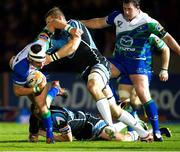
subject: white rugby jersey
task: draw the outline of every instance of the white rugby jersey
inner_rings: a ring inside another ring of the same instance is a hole
[[[132,20],[130,21],[124,18],[123,14],[118,11],[113,12],[107,16],[106,20],[107,24],[114,25],[116,26],[116,35],[115,50],[115,54],[123,55],[123,56],[135,59],[141,59],[145,60],[147,51],[146,46],[149,46],[149,42],[148,39],[149,37],[152,33],[156,35],[161,38],[163,38],[166,34],[167,33],[161,25],[154,19],[149,16],[145,13],[141,11],[140,11],[139,15]]]

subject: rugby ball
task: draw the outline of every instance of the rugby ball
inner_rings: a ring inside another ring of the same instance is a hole
[[[34,87],[41,83],[43,80],[44,78],[45,80],[45,77],[43,73],[37,70],[34,70],[30,72],[27,78],[27,79],[26,83],[27,81],[27,86],[30,87]]]

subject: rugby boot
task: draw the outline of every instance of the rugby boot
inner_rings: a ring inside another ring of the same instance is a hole
[[[38,142],[38,134],[34,134],[30,133],[29,136],[29,142]]]
[[[158,133],[153,133],[154,141],[159,142],[163,142],[163,139],[160,132],[156,132]]]
[[[161,135],[163,135],[167,137],[171,137],[172,135],[170,129],[165,127],[161,127],[163,128],[160,128]]]

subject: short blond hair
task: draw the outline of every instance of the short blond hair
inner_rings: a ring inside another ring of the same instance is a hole
[[[45,15],[45,19],[49,16],[51,16],[57,18],[59,16],[61,16],[65,18],[64,14],[61,10],[61,9],[57,7],[54,7],[48,11]]]

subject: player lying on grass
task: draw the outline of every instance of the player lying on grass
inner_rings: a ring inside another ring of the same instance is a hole
[[[135,141],[139,139],[138,134],[134,131],[129,132],[125,134],[124,134],[117,132],[115,133],[110,131],[107,127],[107,123],[103,120],[88,113],[81,111],[74,112],[66,108],[57,106],[51,106],[50,109],[53,122],[53,131],[58,134],[54,134],[54,140],[57,141],[73,141],[73,137],[77,140],[95,140],[100,139],[107,140],[128,141]],[[37,142],[38,140],[38,135],[45,136],[45,130],[46,129],[42,128],[42,123],[39,116],[34,113],[37,113],[37,109],[33,105],[32,107],[32,111],[33,113],[30,118],[30,124],[29,129],[30,133],[29,140],[31,142]],[[120,132],[124,125],[119,123],[115,124],[115,128],[119,129]],[[168,136],[168,131],[165,135],[165,130],[166,129],[162,128],[160,130],[164,132],[162,135],[164,135]]]
[[[107,140],[128,141],[134,141],[138,140],[138,135],[135,131],[129,132],[126,134],[111,132],[113,131],[108,129],[108,124],[103,120],[90,114],[91,113],[86,113],[82,111],[78,111],[74,112],[66,108],[57,106],[51,106],[50,109],[53,122],[53,132],[57,133],[58,134],[54,134],[54,140],[59,141],[73,141],[73,137],[77,140],[93,140],[102,139]],[[45,130],[42,125],[41,121],[35,112],[34,111],[30,118],[30,125],[29,129],[30,133],[30,137],[29,141],[33,142],[37,142],[38,140],[38,135],[46,136],[45,135]],[[36,111],[34,106],[31,110]]]
[[[66,108],[54,106],[50,106],[51,103],[58,94],[59,90],[59,83],[56,84],[58,85],[55,85],[49,90],[46,101],[49,108],[50,107],[51,115],[53,123],[53,131],[59,134],[54,136],[54,139],[60,141],[72,141],[73,137],[73,136],[78,140],[88,139],[88,140],[92,139],[101,138],[107,140],[131,141],[134,141],[138,139],[138,135],[135,131],[129,132],[126,134],[122,134],[118,132],[113,132],[110,128],[109,130],[108,125],[105,121],[90,114],[82,111],[73,112],[70,110]],[[44,129],[43,129],[41,124],[41,120],[38,114],[39,114],[39,111],[33,104],[32,109],[32,114],[30,118],[30,125],[29,130],[30,134],[29,139],[32,142],[36,142],[38,139],[38,134],[43,135],[45,135]],[[146,139],[140,138],[142,141],[146,141]]]

